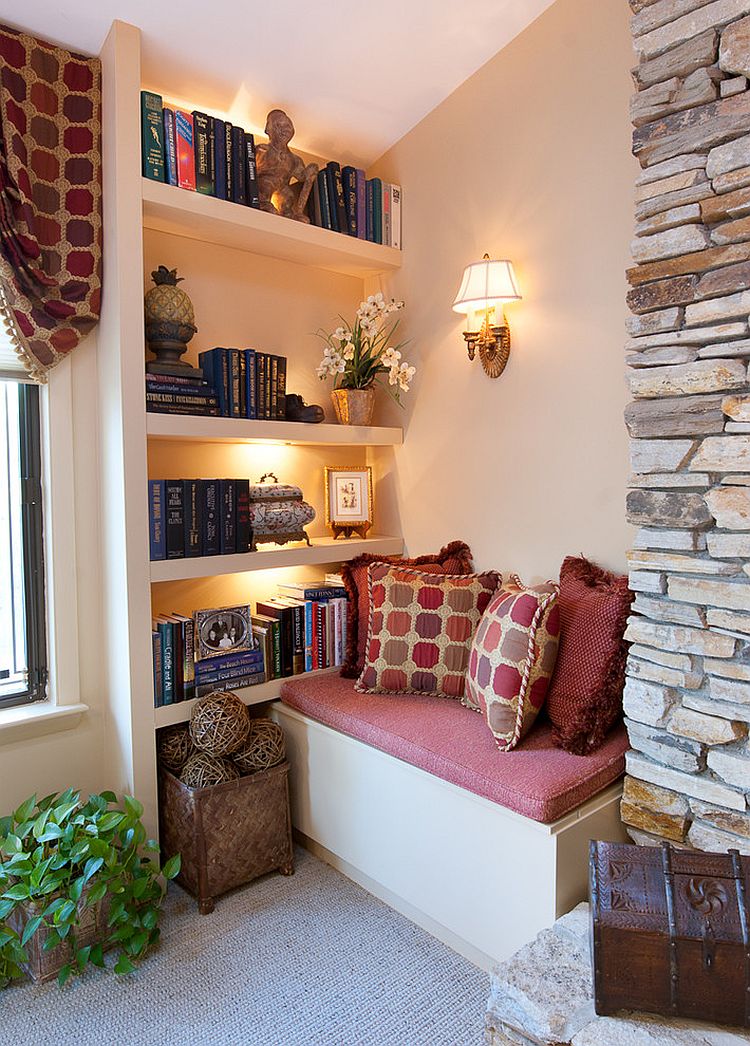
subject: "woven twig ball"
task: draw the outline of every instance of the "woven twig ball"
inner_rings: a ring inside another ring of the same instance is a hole
[[[190,724],[190,734],[196,748],[216,756],[228,755],[240,748],[247,738],[250,730],[250,722],[246,706],[234,693],[217,690],[199,700],[193,708]]]
[[[206,752],[197,752],[189,758],[182,771],[180,778],[185,784],[192,788],[203,788],[239,778],[240,774],[238,769],[229,758],[214,756]]]
[[[159,731],[157,750],[159,763],[170,771],[179,774],[189,758],[195,750],[187,724],[179,724]]]
[[[248,738],[241,747],[232,753],[232,759],[244,774],[255,772],[273,767],[283,761],[285,757],[285,740],[282,728],[269,719],[264,718],[251,719],[251,728]]]

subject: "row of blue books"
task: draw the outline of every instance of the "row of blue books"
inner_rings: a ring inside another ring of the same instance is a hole
[[[250,506],[249,479],[148,480],[150,555],[151,561],[248,552],[252,544],[252,529],[250,521]]]
[[[217,411],[221,416],[228,417],[267,420],[284,420],[286,411],[287,358],[250,349],[216,347],[199,354],[199,363],[208,384],[216,395]]]

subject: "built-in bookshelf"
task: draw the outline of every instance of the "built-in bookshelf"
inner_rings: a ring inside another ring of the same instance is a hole
[[[244,585],[243,576],[272,578],[276,569],[331,569],[363,552],[398,554],[404,547],[396,524],[389,522],[390,535],[338,541],[324,535],[321,518],[311,530],[311,544],[263,545],[258,551],[232,555],[150,562],[147,487],[150,463],[157,458],[162,468],[174,457],[174,475],[189,475],[183,468],[187,455],[197,455],[195,470],[213,468],[207,475],[254,475],[266,454],[290,452],[309,477],[322,475],[320,447],[334,457],[349,454],[359,462],[380,462],[388,497],[394,496],[387,463],[404,438],[400,427],[349,428],[328,423],[312,425],[273,421],[149,414],[145,410],[143,297],[145,272],[163,260],[179,265],[190,255],[190,293],[202,299],[202,317],[207,316],[214,290],[212,268],[220,257],[227,273],[245,264],[261,282],[268,268],[274,294],[282,287],[290,312],[294,310],[301,283],[307,290],[299,309],[311,312],[318,297],[326,293],[350,311],[360,298],[378,288],[379,275],[393,272],[402,264],[402,251],[145,179],[141,175],[140,91],[143,87],[158,90],[160,84],[142,84],[139,30],[116,21],[102,49],[104,106],[112,133],[104,136],[104,265],[109,277],[98,335],[98,377],[103,436],[100,470],[102,539],[106,614],[102,658],[106,694],[106,760],[113,788],[134,793],[143,801],[149,832],[157,832],[157,781],[154,730],[190,718],[191,701],[154,708],[151,639],[152,601],[172,601],[185,608],[195,585],[194,605],[206,606],[215,585]],[[282,681],[278,679],[238,691],[247,704],[262,704],[277,698]],[[256,455],[243,474],[235,468],[241,454]],[[317,328],[298,322],[300,338]],[[205,288],[201,287],[200,267],[205,266]]]

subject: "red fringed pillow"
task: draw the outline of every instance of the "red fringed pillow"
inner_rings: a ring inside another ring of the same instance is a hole
[[[341,671],[343,678],[358,678],[364,666],[370,610],[367,571],[370,565],[378,563],[396,564],[406,567],[418,567],[421,572],[444,574],[469,574],[473,571],[472,555],[469,546],[465,542],[454,541],[435,554],[408,559],[398,556],[379,556],[364,554],[342,565],[341,571],[348,597],[347,620],[347,634],[345,658]]]
[[[559,746],[574,754],[586,755],[600,747],[606,735],[621,715],[627,647],[623,637],[633,598],[626,577],[603,570],[584,558],[567,557],[561,566],[559,601],[561,628],[557,664],[547,698],[547,712],[554,729],[554,739]]]

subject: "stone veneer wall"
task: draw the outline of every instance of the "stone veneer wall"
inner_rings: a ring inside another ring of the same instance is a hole
[[[624,705],[633,752],[629,753],[622,816],[636,842],[649,843],[660,837],[708,850],[738,849],[750,854],[750,744],[750,384],[748,380],[750,284],[750,0],[629,0],[638,65],[633,73],[637,89],[632,101],[634,152],[642,167],[636,187],[636,235],[632,249],[635,267],[628,272],[630,317],[627,362],[633,401],[627,409],[633,476],[627,502],[629,520],[640,526],[629,559],[631,587],[637,594],[626,637],[631,641]]]

